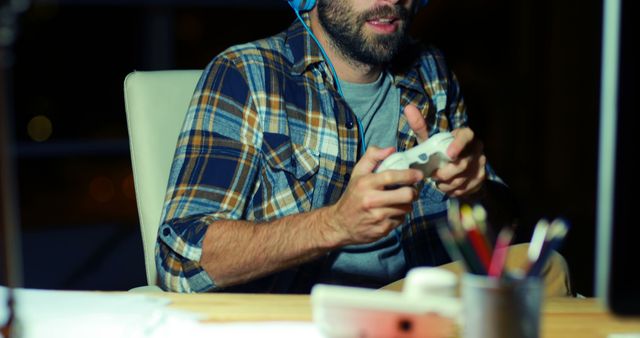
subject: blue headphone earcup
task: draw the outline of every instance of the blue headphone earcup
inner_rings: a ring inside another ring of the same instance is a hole
[[[312,10],[316,3],[316,0],[288,0],[288,1],[290,5],[294,10],[302,12]]]

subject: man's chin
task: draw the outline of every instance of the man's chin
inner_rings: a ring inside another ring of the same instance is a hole
[[[373,42],[373,46],[374,47],[370,48],[371,53],[376,55],[376,59],[380,60],[384,63],[391,61],[399,51],[401,48],[402,44],[398,41],[394,39],[377,39]]]
[[[365,56],[361,55],[354,57],[354,60],[372,66],[380,66],[388,63],[392,61],[395,55],[395,54],[388,50],[382,51],[379,50],[375,52],[370,52]]]

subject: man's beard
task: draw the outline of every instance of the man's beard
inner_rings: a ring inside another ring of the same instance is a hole
[[[380,7],[358,14],[343,0],[320,0],[317,5],[318,9],[319,22],[328,34],[331,41],[343,55],[355,61],[369,65],[379,65],[390,62],[398,53],[407,40],[407,31],[411,18],[410,11],[400,5]],[[367,20],[386,16],[394,16],[402,20],[397,31],[391,34],[380,35],[374,33],[366,34],[365,27]]]

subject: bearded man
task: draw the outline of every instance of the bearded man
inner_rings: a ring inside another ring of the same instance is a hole
[[[438,50],[420,45],[407,37],[408,27],[419,6],[416,0],[319,0],[306,8],[289,28],[276,36],[232,47],[215,57],[204,71],[196,89],[177,145],[157,242],[156,258],[161,288],[181,292],[226,291],[237,292],[308,293],[316,282],[377,288],[401,279],[412,267],[441,265],[451,261],[436,232],[436,223],[446,215],[448,198],[478,199],[485,194],[489,186],[504,186],[488,165],[481,144],[467,124],[467,113],[458,83]],[[446,153],[453,160],[429,177],[414,169],[374,172],[378,164],[394,152],[407,150],[436,133],[450,131],[456,137]]]

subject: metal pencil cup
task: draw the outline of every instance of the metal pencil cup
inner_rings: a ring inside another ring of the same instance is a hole
[[[493,278],[481,275],[466,274],[462,280],[462,292],[464,324],[463,333],[463,338],[539,338],[541,306],[543,291],[541,278],[512,279],[502,278]]]

